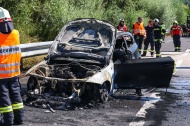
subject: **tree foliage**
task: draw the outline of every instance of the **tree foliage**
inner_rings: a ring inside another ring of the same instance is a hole
[[[24,43],[36,41],[42,41],[53,40],[56,36],[65,23],[71,20],[78,18],[94,18],[106,20],[115,25],[117,25],[120,18],[124,18],[126,23],[129,28],[132,28],[132,24],[136,21],[138,17],[143,17],[145,26],[149,19],[158,18],[161,22],[165,22],[169,26],[175,20],[182,24],[186,21],[186,16],[190,13],[189,8],[190,4],[190,0],[79,0],[19,0],[0,0],[0,6],[1,6],[9,10],[14,22],[15,28],[19,30],[21,37],[21,43]]]

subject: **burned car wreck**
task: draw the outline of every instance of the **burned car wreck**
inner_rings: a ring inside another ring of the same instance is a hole
[[[78,98],[82,98],[83,95],[94,96],[102,102],[106,102],[110,95],[114,95],[114,89],[121,89],[146,88],[150,87],[161,88],[166,88],[168,87],[172,76],[174,65],[173,59],[169,57],[161,58],[139,59],[138,47],[131,33],[127,32],[118,32],[113,25],[105,21],[93,19],[89,18],[90,19],[77,19],[66,24],[55,39],[51,47],[50,47],[48,55],[45,60],[34,66],[25,74],[29,77],[27,84],[27,92],[28,96],[37,98],[40,97],[44,97],[52,100],[58,99],[61,101],[66,101]]]

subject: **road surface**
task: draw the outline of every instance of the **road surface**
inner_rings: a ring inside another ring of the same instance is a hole
[[[25,106],[25,124],[23,125],[30,126],[92,126],[110,126],[108,125],[117,126],[179,126],[189,126],[190,118],[190,74],[189,76],[190,68],[190,37],[182,37],[182,52],[173,52],[174,50],[172,39],[168,37],[162,45],[162,57],[170,56],[174,59],[176,63],[177,69],[176,73],[173,75],[170,86],[166,94],[166,89],[151,89],[143,90],[144,96],[140,98],[135,95],[133,90],[120,90],[116,93],[120,96],[119,97],[111,99],[108,103],[104,104],[100,104],[92,108],[88,107],[87,109],[82,107],[75,110],[69,111],[64,111],[58,110],[54,113],[49,112],[45,109],[35,108],[36,107]],[[24,88],[28,78],[21,78],[22,88]],[[150,57],[149,53],[146,58]]]

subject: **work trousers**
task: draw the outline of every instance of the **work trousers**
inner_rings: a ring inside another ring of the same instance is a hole
[[[155,44],[156,58],[162,57],[161,56],[161,52],[160,51],[162,43],[162,39],[154,39]]]
[[[144,42],[144,47],[143,54],[146,55],[146,52],[147,54],[149,43],[151,45],[151,49],[150,50],[152,56],[154,53],[154,46],[155,46],[154,42],[154,38],[152,37],[147,37]]]
[[[180,35],[173,35],[173,40],[175,51],[181,51],[181,46]]]
[[[138,46],[139,52],[140,55],[142,51],[142,45],[144,38],[144,36],[140,35],[134,35],[134,38]]]
[[[23,104],[20,92],[20,86],[18,77],[14,77],[12,78],[4,79],[0,79],[0,112],[2,115],[2,121],[1,119],[2,124],[1,125],[5,126],[9,126],[13,125],[13,122],[19,122],[17,123],[23,122],[24,112],[23,108]],[[13,114],[14,116],[14,121],[13,118]]]

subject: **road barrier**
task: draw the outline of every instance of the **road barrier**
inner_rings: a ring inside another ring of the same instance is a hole
[[[53,41],[48,41],[46,42],[38,42],[34,43],[20,44],[20,46],[22,54],[22,58],[33,57],[33,56],[37,56],[45,54],[47,54],[50,46],[52,45]]]
[[[49,49],[53,42],[54,41],[48,41],[46,42],[39,42],[33,43],[21,44],[19,45],[21,49],[22,54],[21,63],[21,72],[23,69],[23,58],[26,58],[36,56],[47,54]]]

